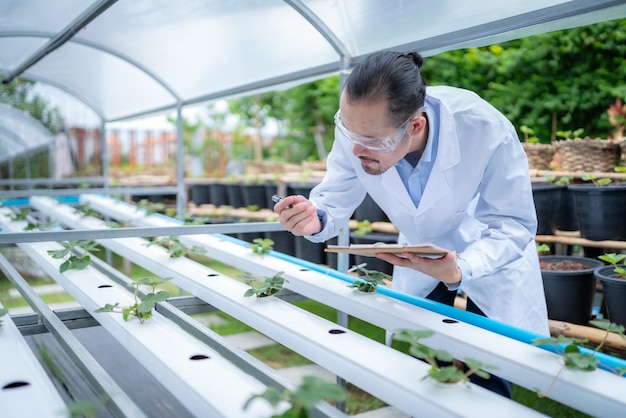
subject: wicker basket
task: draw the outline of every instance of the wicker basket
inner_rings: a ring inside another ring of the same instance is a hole
[[[551,144],[533,143],[523,142],[522,145],[528,159],[529,168],[532,170],[545,170],[549,169],[550,164],[554,156],[555,150],[555,146]]]
[[[577,138],[575,139],[568,139],[555,142],[556,148],[560,158],[562,171],[585,172],[613,172],[615,166],[619,165],[622,151],[620,145],[614,142],[598,138],[594,139],[586,139]]]

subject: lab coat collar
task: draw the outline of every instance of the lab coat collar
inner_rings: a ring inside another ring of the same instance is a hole
[[[439,136],[437,156],[417,210],[418,215],[429,209],[442,198],[449,194],[451,189],[446,176],[446,171],[460,163],[460,149],[458,141],[457,130],[452,113],[442,101],[427,95],[426,101],[427,107],[426,111],[430,121],[438,120],[433,113],[433,106],[439,107]],[[414,205],[407,191],[405,190],[397,170],[394,167],[381,175],[381,186],[386,190],[397,190],[400,184],[404,192],[391,194],[400,204],[408,209],[414,209]]]

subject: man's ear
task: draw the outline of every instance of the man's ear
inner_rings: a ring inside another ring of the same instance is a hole
[[[424,131],[424,130],[427,125],[427,119],[424,113],[419,113],[418,115],[414,116],[410,123],[409,130],[410,135],[416,135]]]

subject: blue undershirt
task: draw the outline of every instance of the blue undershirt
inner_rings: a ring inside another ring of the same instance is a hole
[[[427,100],[426,103],[426,112],[429,123],[429,132],[426,146],[421,157],[409,154],[395,164],[396,169],[412,200],[415,206],[418,207],[436,158],[438,149],[439,137],[439,128],[440,112],[438,104]],[[461,258],[457,258],[457,263],[461,272],[462,278],[462,282],[466,283],[472,278],[471,269],[466,261]],[[446,284],[449,290],[457,290],[461,283]]]

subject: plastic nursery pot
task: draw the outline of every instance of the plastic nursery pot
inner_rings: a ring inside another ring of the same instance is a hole
[[[575,324],[587,324],[591,318],[596,286],[596,280],[593,270],[605,264],[601,261],[593,258],[569,256],[540,256],[541,270],[549,319],[563,321]]]
[[[626,212],[624,208],[626,204],[626,183],[613,183],[606,186],[597,186],[593,184],[577,184],[568,186],[568,190],[573,194],[581,237],[590,240],[626,240]]]
[[[610,265],[596,268],[593,275],[601,282],[603,290],[603,296],[608,316],[610,321],[617,324],[626,326],[626,280],[617,277],[617,275],[614,271],[614,266]]]
[[[563,185],[538,183],[532,185],[532,190],[535,206],[538,223],[537,234],[544,235],[552,234],[557,230],[558,217],[560,213],[561,197],[564,187]]]

